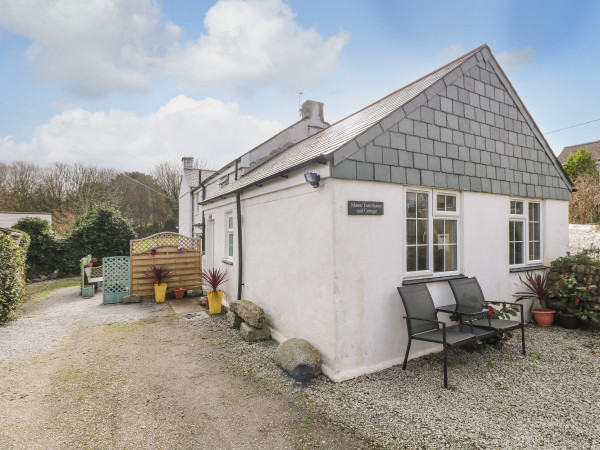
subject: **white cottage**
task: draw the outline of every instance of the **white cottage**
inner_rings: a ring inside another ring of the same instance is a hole
[[[437,305],[451,302],[452,296],[447,280],[453,277],[476,276],[488,298],[510,299],[518,281],[518,272],[539,269],[568,250],[568,205],[573,185],[488,47],[484,45],[451,63],[280,152],[274,152],[243,172],[230,168],[244,166],[244,156],[204,181],[201,205],[206,226],[206,266],[225,266],[230,272],[226,299],[246,298],[263,307],[277,340],[293,337],[308,339],[322,354],[324,373],[336,382],[401,363],[407,344],[403,307],[395,287],[405,284],[426,282]],[[440,348],[421,342],[413,344],[412,357]]]

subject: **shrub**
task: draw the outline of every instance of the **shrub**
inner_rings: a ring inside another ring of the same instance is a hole
[[[596,265],[600,264],[600,249],[595,248],[585,249],[578,253],[568,256],[560,257],[550,263],[550,272],[555,272],[563,274],[571,272],[573,265]]]
[[[100,261],[105,257],[124,255],[129,255],[130,249],[130,240],[135,239],[136,235],[130,223],[115,210],[108,207],[100,207],[84,217],[77,220],[65,242],[67,249],[65,253],[66,257],[62,269],[66,271],[75,272],[79,269],[79,260],[86,255],[91,254]]]
[[[5,322],[9,319],[12,312],[20,302],[24,286],[24,267],[20,249],[15,240],[4,233],[0,233],[0,323]]]
[[[580,175],[586,174],[598,178],[598,174],[595,161],[591,153],[585,148],[581,148],[575,153],[569,154],[567,160],[563,166],[565,171],[572,180],[577,179]]]
[[[29,217],[20,220],[13,228],[17,230],[27,233],[30,240],[27,252],[26,267],[26,271],[27,277],[43,274],[49,274],[59,267],[63,257],[63,253],[58,239],[52,230],[48,221],[33,217]]]

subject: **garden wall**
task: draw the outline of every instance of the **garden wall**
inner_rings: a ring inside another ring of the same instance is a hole
[[[583,225],[577,224],[569,224],[569,250],[572,255],[578,253],[582,250],[592,248],[600,248],[600,225],[587,224]]]
[[[172,293],[173,288],[182,287],[186,289],[198,288],[201,284],[201,239],[188,237],[183,235],[168,232],[153,235],[143,239],[130,241],[131,273],[131,293],[146,299],[154,299],[154,291],[153,282],[143,275],[153,266],[166,266],[174,272],[166,280],[168,285],[167,296]]]

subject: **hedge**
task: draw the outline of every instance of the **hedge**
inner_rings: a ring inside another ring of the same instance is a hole
[[[22,295],[25,284],[24,279],[24,266],[19,246],[14,239],[4,233],[0,233],[0,323],[6,322],[10,318],[12,311],[14,311],[22,299]]]

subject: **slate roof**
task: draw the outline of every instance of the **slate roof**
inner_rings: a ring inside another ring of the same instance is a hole
[[[591,153],[594,160],[600,160],[600,141],[594,141],[590,142],[571,146],[564,147],[559,156],[558,155],[558,160],[563,164],[565,164],[570,153],[577,153],[578,149],[585,148]]]
[[[425,158],[433,163],[417,168],[417,160],[411,157],[405,169],[418,177],[392,179],[390,167],[375,167],[378,161],[348,162],[355,174],[342,174],[339,169],[346,158],[362,154],[366,145],[377,146],[376,139],[400,121],[430,102],[439,100],[439,93],[456,82],[461,84],[466,73],[484,71],[492,57],[487,46],[483,45],[443,67],[400,89],[323,130],[299,142],[218,191],[207,192],[207,201],[228,195],[287,173],[317,161],[322,162],[333,159],[333,176],[376,181],[388,181],[409,184],[536,197],[568,199],[572,185],[552,151],[507,79],[501,74],[504,84],[510,86],[510,121],[527,122],[527,134],[521,130],[505,130],[506,142],[518,149],[518,154],[506,156],[506,161],[500,161],[500,155],[496,155],[490,165],[497,166],[503,177],[496,177],[496,166],[490,171],[479,154],[488,158],[495,151],[487,147],[495,144],[494,137],[481,134],[477,137],[477,149],[475,144],[458,143],[468,152],[465,161],[478,169],[476,174],[462,173],[468,183],[462,183],[453,166],[443,175],[432,149]],[[478,80],[478,93],[471,92],[479,107],[479,97],[487,99],[485,111],[479,108],[478,112],[484,115],[482,128],[499,130],[496,119],[504,123],[498,111],[490,111],[489,102],[499,103],[493,98],[497,88]],[[445,132],[451,136],[449,143],[458,149],[454,137],[463,135],[462,130],[445,128]],[[471,93],[463,90],[468,99],[444,99],[451,104],[469,102]],[[505,169],[519,173],[514,180],[504,178]],[[359,166],[366,167],[370,174],[366,177],[361,177]],[[437,179],[452,177],[452,183],[447,182],[439,184]],[[377,169],[383,169],[383,177],[377,178]],[[428,125],[424,123],[425,138],[433,138],[427,135]],[[493,117],[495,128],[487,125]],[[432,139],[442,143],[444,136]],[[479,88],[488,88],[490,92],[480,92]],[[453,160],[460,160],[462,155],[454,155]],[[494,72],[495,68],[488,68],[487,75]],[[380,148],[375,150],[376,157],[381,152]],[[543,165],[537,158],[545,158]],[[424,139],[412,135],[415,140]],[[497,85],[501,87],[500,81],[496,78]],[[464,110],[461,119],[465,120]],[[473,122],[482,122],[479,118]]]
[[[264,163],[231,184],[225,189],[220,190],[214,197],[223,196],[265,180],[284,171],[314,160],[320,156],[326,157],[360,135],[374,125],[413,99],[463,63],[476,49],[457,60],[426,76],[392,93],[380,100],[296,144],[280,154]]]

